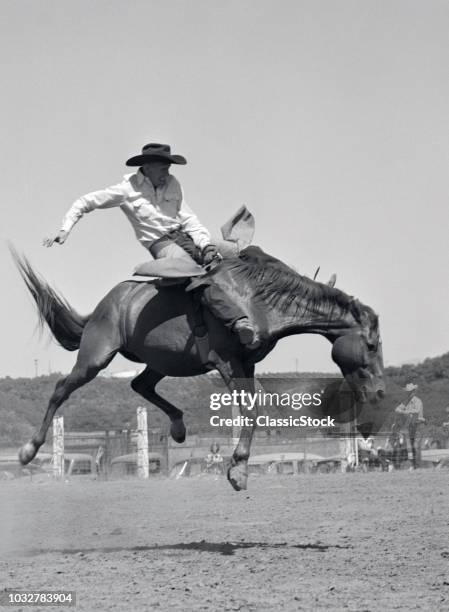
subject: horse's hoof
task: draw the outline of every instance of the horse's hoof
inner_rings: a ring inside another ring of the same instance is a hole
[[[21,464],[24,465],[28,464],[37,454],[38,448],[32,441],[28,442],[20,448],[18,456]]]
[[[247,473],[244,467],[236,465],[229,468],[227,476],[230,483],[233,488],[237,491],[246,490],[247,486]]]
[[[186,436],[186,429],[184,424],[183,419],[177,419],[171,423],[170,430],[170,434],[173,440],[178,443],[184,443]]]

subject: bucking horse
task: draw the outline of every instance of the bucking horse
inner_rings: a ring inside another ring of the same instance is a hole
[[[127,280],[118,284],[103,298],[90,315],[82,316],[34,270],[26,258],[13,253],[16,264],[37,305],[41,323],[46,323],[57,341],[66,350],[79,352],[71,373],[59,380],[50,399],[41,427],[19,451],[19,459],[23,465],[32,460],[45,440],[48,429],[57,410],[73,392],[96,377],[118,353],[135,362],[146,364],[146,368],[131,382],[132,389],[167,414],[171,422],[170,433],[175,442],[183,443],[186,433],[182,411],[155,392],[156,385],[166,376],[186,377],[204,374],[213,367],[202,360],[194,332],[196,302],[193,297],[206,282],[219,282],[233,300],[238,300],[257,329],[260,343],[255,349],[242,346],[236,337],[204,307],[203,315],[211,353],[216,357],[215,364],[229,389],[255,393],[255,364],[261,361],[282,338],[295,334],[321,334],[332,344],[331,357],[339,367],[357,405],[376,408],[384,395],[383,362],[378,317],[372,309],[340,290],[312,280],[254,246],[249,246],[238,255],[225,259],[210,272],[196,281],[197,286],[192,292],[177,284],[166,286],[154,281]],[[227,477],[236,491],[247,487],[247,467],[254,427],[244,426],[233,454]],[[370,425],[359,418],[359,425],[364,426],[364,435],[369,435]],[[255,416],[242,404],[240,409],[243,416]]]

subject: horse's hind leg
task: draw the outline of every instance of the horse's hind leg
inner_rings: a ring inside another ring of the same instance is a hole
[[[131,382],[132,389],[150,402],[162,409],[170,419],[171,423],[170,432],[171,436],[176,442],[180,443],[184,442],[186,435],[186,429],[183,420],[183,412],[156,393],[155,386],[165,377],[148,366],[145,370]]]
[[[32,437],[30,441],[23,445],[19,451],[19,460],[24,465],[28,463],[33,459],[44,442],[53,418],[57,410],[61,405],[74,391],[95,378],[98,373],[108,365],[120,348],[120,341],[118,329],[110,321],[102,320],[100,324],[88,324],[83,334],[76,363],[71,373],[58,381],[48,404],[47,410],[40,428]]]

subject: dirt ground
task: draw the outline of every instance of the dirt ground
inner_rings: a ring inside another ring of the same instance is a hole
[[[77,608],[62,608],[82,611],[113,610],[160,611],[234,610],[249,611],[282,610],[449,610],[449,552],[448,473],[420,470],[414,472],[337,474],[251,477],[248,492],[234,492],[224,478],[205,477],[196,479],[105,482],[73,479],[68,483],[35,482],[24,479],[0,483],[0,589],[39,590],[74,590],[77,594]],[[49,610],[43,607],[3,608],[2,609]]]

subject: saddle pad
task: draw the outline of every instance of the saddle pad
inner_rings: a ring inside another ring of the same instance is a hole
[[[207,272],[202,267],[191,260],[180,258],[163,258],[150,261],[148,261],[138,265],[132,273],[137,276],[145,276],[163,278],[184,278],[204,275]]]

